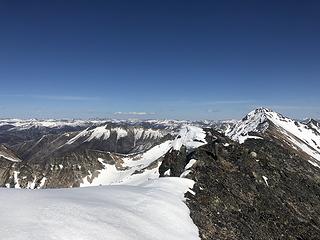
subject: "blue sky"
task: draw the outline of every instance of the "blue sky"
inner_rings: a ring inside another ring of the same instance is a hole
[[[320,118],[320,1],[314,1],[169,1],[165,0],[159,1],[81,1],[28,1],[2,0],[0,7],[0,117],[43,118],[90,118],[94,117],[131,118],[219,119],[238,118],[257,106],[267,106],[292,117],[301,118],[308,116]]]

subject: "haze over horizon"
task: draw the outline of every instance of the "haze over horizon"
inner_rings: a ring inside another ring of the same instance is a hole
[[[1,31],[0,46],[0,118],[104,118],[191,119],[238,119],[257,107],[264,106],[294,118],[320,118],[319,94],[320,80],[320,30],[320,1],[268,1],[264,2],[252,1],[148,1],[59,1],[0,1],[0,27]]]

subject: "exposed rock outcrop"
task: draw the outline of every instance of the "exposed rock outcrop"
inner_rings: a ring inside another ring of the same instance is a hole
[[[212,148],[210,143],[197,149],[193,154],[197,161],[189,175],[196,183],[193,189],[195,194],[187,194],[188,199],[187,203],[191,210],[191,216],[200,230],[201,239],[223,239],[227,240],[246,239],[259,239],[263,240],[278,239],[317,239],[320,235],[320,169],[313,166],[293,152],[286,150],[276,143],[264,140],[248,140],[243,146],[232,142],[218,144],[218,155],[211,154]],[[220,136],[222,142],[227,139]]]

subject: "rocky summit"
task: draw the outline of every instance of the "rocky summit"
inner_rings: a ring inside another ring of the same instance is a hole
[[[197,228],[190,236],[198,235],[200,239],[219,239],[223,240],[252,239],[293,239],[291,240],[320,239],[320,124],[314,119],[300,121],[291,119],[266,108],[259,108],[249,113],[240,121],[151,121],[114,121],[20,120],[0,120],[0,186],[6,188],[25,188],[30,189],[53,188],[72,188],[94,186],[131,186],[129,192],[146,191],[151,185],[153,189],[161,189],[161,195],[169,198],[168,192],[179,192],[183,184],[175,179],[185,179],[190,190],[183,190],[183,200],[188,208],[190,220]],[[151,203],[140,195],[146,205]],[[158,178],[166,180],[157,182]]]

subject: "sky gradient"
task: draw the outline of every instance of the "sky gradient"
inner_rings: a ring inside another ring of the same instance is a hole
[[[92,118],[96,117],[119,118],[220,119],[239,118],[255,107],[265,106],[295,118],[313,117],[320,119],[320,1],[314,1],[184,1],[155,1],[125,1],[88,1],[27,1],[1,0],[0,5],[0,117],[41,118]]]

